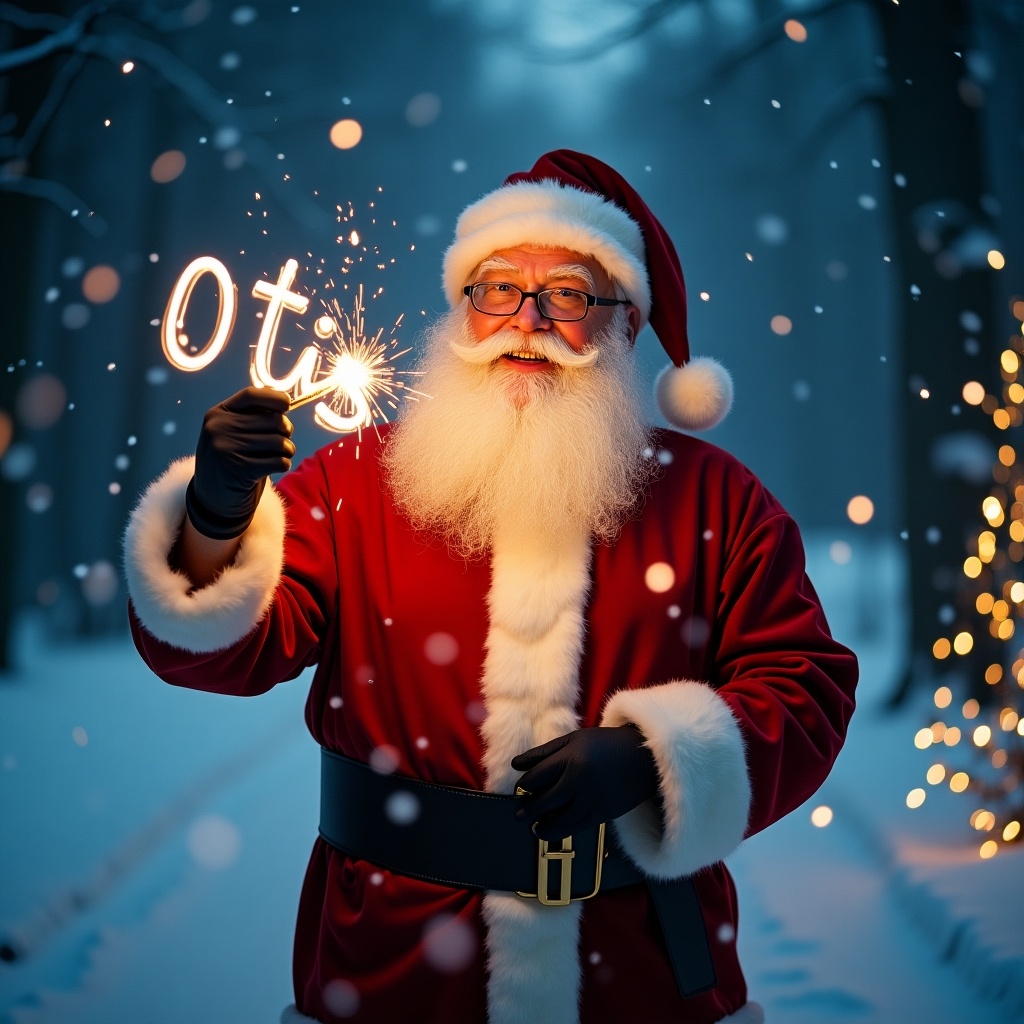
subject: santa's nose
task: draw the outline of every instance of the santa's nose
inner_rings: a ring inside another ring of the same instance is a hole
[[[515,327],[527,333],[531,333],[536,331],[549,330],[552,326],[553,322],[541,313],[539,306],[538,298],[534,296],[525,296],[519,310],[510,319],[510,325]]]

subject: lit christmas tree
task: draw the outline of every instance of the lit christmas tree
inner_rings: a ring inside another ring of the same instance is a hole
[[[1024,451],[1003,443],[992,471],[993,483],[980,508],[985,526],[971,542],[963,570],[957,631],[952,638],[940,637],[933,645],[933,656],[941,663],[960,655],[969,690],[959,708],[949,685],[937,688],[933,703],[943,713],[941,719],[918,731],[913,742],[921,750],[937,747],[943,751],[925,773],[929,785],[948,784],[953,791],[971,797],[970,825],[985,836],[978,852],[983,859],[996,855],[1002,843],[1020,843],[1024,809],[1024,620],[1024,580]],[[1024,336],[1014,335],[1000,356],[1001,397],[986,393],[982,384],[972,380],[963,386],[963,400],[991,417],[997,430],[1005,432],[1024,423],[1021,408],[1024,404]],[[908,794],[907,805],[913,809],[924,802],[927,790],[917,787]],[[953,764],[958,748],[972,751],[970,763]],[[1014,317],[1024,322],[1024,301],[1013,302]]]

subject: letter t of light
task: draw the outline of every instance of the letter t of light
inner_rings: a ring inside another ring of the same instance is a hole
[[[255,298],[267,300],[268,304],[250,370],[251,379],[256,386],[273,388],[287,392],[296,391],[295,397],[311,390],[320,366],[321,354],[314,346],[306,347],[290,372],[279,378],[272,373],[271,362],[276,335],[284,308],[303,315],[309,306],[309,298],[289,290],[295,279],[298,265],[296,260],[288,259],[280,272],[276,285],[262,279],[254,284],[252,293]]]

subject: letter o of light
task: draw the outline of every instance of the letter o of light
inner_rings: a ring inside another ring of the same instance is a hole
[[[186,267],[176,282],[167,305],[161,327],[161,339],[165,357],[179,369],[191,372],[202,369],[211,363],[225,347],[233,328],[237,310],[237,289],[225,265],[213,257],[203,256],[195,259]],[[213,335],[204,347],[194,355],[187,352],[179,341],[178,329],[184,326],[184,316],[193,288],[201,276],[206,273],[214,274],[219,286],[217,319]]]

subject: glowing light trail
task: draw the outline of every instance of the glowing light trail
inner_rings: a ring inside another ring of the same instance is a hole
[[[171,293],[161,326],[161,338],[164,354],[171,363],[184,371],[195,372],[209,365],[225,347],[234,325],[237,309],[237,290],[225,265],[211,256],[202,256],[192,261],[179,276]],[[199,279],[206,273],[213,274],[218,284],[218,311],[214,332],[208,343],[195,354],[189,352],[190,342],[186,334],[179,333],[184,327],[184,318],[192,291]]]
[[[313,344],[304,348],[290,370],[280,377],[272,369],[277,333],[285,310],[305,315],[309,307],[309,298],[292,290],[298,268],[297,260],[288,259],[275,282],[260,280],[253,285],[252,295],[268,303],[250,366],[250,378],[255,386],[272,388],[289,393],[291,409],[316,401],[313,418],[324,428],[339,433],[357,431],[389,418],[379,401],[396,410],[399,390],[414,391],[395,377],[394,360],[410,351],[388,352],[399,343],[383,339],[383,327],[368,339],[365,333],[363,290],[360,284],[351,314],[336,301],[322,303],[326,312],[315,320],[314,332],[319,339],[332,342],[332,350],[325,351]],[[160,333],[166,358],[180,369],[193,372],[208,366],[223,350],[233,329],[237,308],[237,290],[226,267],[213,257],[203,256],[191,262],[178,278],[167,306]],[[201,350],[193,354],[187,334],[180,333],[194,284],[206,273],[213,274],[219,284],[217,317],[212,337]],[[401,315],[392,329],[392,335],[401,324]]]

